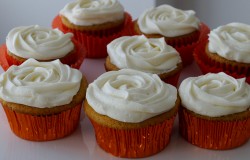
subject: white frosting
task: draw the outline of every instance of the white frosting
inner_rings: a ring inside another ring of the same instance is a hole
[[[215,53],[229,60],[245,63],[250,63],[250,25],[245,24],[241,23],[229,23],[229,24],[222,26],[219,27],[211,31],[209,35],[209,39],[208,48],[210,52]]]
[[[177,67],[177,64],[181,62],[181,59],[178,52],[172,47],[166,44],[164,38],[152,38],[148,39],[143,35],[141,36],[126,36],[118,38],[109,43],[107,47],[107,50],[112,64],[116,65],[119,69],[128,68],[138,70],[145,72],[158,74],[166,72],[173,70]]]
[[[67,18],[70,22],[76,25],[89,26],[98,24],[102,24],[108,22],[112,22],[118,20],[120,20],[124,18],[124,9],[122,5],[116,0],[77,0],[77,1],[69,3],[60,11],[60,15],[62,15]]]
[[[176,88],[172,86],[161,81],[161,79],[155,74],[151,74],[139,71],[128,69],[124,69],[117,71],[113,71],[107,72],[103,74],[90,84],[87,90],[86,97],[90,105],[94,110],[100,114],[108,116],[119,121],[135,123],[143,121],[147,119],[155,116],[167,111],[174,107],[177,97],[177,92]]]
[[[67,65],[62,64],[59,60],[48,62],[39,62],[33,59],[28,59],[23,63],[19,66],[12,65],[6,72],[0,75],[0,98],[7,102],[11,102],[30,106],[40,108],[49,108],[62,105],[69,104],[72,100],[74,95],[76,95],[80,87],[82,76],[81,72],[75,69],[71,68]]]
[[[218,117],[245,111],[250,108],[250,85],[245,82],[245,78],[240,79],[236,79],[230,76],[229,76],[222,72],[216,74],[209,73],[198,77],[190,77],[182,81],[182,82],[179,88],[179,94],[181,98],[182,105],[188,109],[198,114],[213,117]]]
[[[25,26],[17,27],[11,30],[8,34],[6,40],[6,44],[9,51],[15,55],[24,58],[28,59],[29,58],[33,58],[37,60],[48,60],[55,59],[63,57],[74,49],[74,45],[71,40],[71,37],[74,35],[71,33],[64,34],[64,33],[57,29],[53,29],[42,27],[37,25],[33,25],[31,26]]]
[[[188,11],[181,10],[165,4],[145,11],[140,15],[137,21],[138,24],[140,29],[143,33],[150,34],[160,34],[165,36],[166,37],[174,37],[184,35],[192,32],[198,29],[199,29],[199,25],[200,23],[199,19],[195,16],[195,12],[192,10],[186,10]]]

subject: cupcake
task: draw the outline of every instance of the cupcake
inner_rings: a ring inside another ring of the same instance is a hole
[[[178,81],[182,68],[182,64],[181,59],[178,52],[172,47],[166,44],[164,38],[147,38],[143,35],[138,36],[124,36],[116,39],[107,45],[108,57],[106,58],[105,67],[107,71],[113,71],[126,68],[133,69],[149,73],[156,74],[164,81],[173,85],[177,86]]]
[[[75,68],[79,68],[82,62],[85,55],[84,54],[82,49],[76,41],[72,40],[73,34],[69,33],[65,34],[57,29],[52,29],[35,25],[30,26],[24,26],[13,28],[8,34],[6,40],[6,47],[0,51],[4,53],[9,66],[14,65],[19,65],[28,59],[31,58],[35,59],[39,61],[52,61],[58,59],[63,63]]]
[[[250,25],[245,24],[241,23],[230,23],[219,27],[211,31],[209,35],[209,39],[201,42],[195,51],[194,55],[196,61],[203,73],[213,72],[215,73],[223,71],[232,76],[238,78],[247,77],[247,82],[250,83],[250,29]]]
[[[123,35],[129,35],[128,29],[132,24],[132,19],[130,15],[126,12],[124,10],[123,6],[116,0],[76,0],[78,1],[71,2],[65,5],[65,6],[60,12],[58,16],[53,20],[52,25],[53,28],[58,28],[65,32],[72,32],[77,40],[82,44],[85,49],[87,53],[87,58],[103,58],[107,56],[106,45],[114,39],[119,37]]]
[[[75,130],[78,125],[83,99],[84,101],[87,86],[87,82],[84,76],[76,69],[71,68],[67,65],[62,64],[59,60],[48,62],[39,62],[33,59],[28,59],[19,66],[13,65],[4,73],[0,74],[0,101],[6,114],[11,130],[19,137],[27,140],[36,141],[47,141],[61,138],[71,134]]]
[[[183,64],[186,65],[190,64],[193,60],[192,55],[194,49],[199,39],[203,38],[201,32],[206,32],[210,29],[204,24],[202,24],[196,16],[194,10],[188,10],[186,11],[178,9],[165,4],[160,6],[146,10],[139,16],[137,20],[134,21],[134,30],[135,34],[143,34],[149,38],[157,38],[164,37],[166,42],[170,45],[174,47],[179,52],[182,59]]]
[[[86,96],[86,100],[84,103],[85,112],[93,125],[97,142],[102,149],[111,154],[118,157],[136,158],[149,156],[158,153],[166,147],[170,140],[173,123],[180,103],[180,99],[177,95],[177,89],[171,85],[164,83],[157,75],[129,69],[123,69],[118,71],[112,71],[104,73],[88,86]]]
[[[180,84],[179,93],[181,100],[181,106],[179,112],[179,127],[180,133],[188,142],[200,147],[209,149],[220,150],[231,149],[242,145],[249,140],[250,120],[250,85],[245,82],[245,78],[240,79],[236,79],[222,72],[218,73],[210,73],[197,77],[190,77],[186,79]]]

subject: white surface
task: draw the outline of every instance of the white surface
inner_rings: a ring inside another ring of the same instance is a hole
[[[34,142],[23,140],[14,135],[10,129],[4,112],[1,106],[0,111],[0,160],[93,160],[91,159],[100,160],[98,159],[107,160],[116,160],[120,159],[109,154],[102,150],[96,143],[93,128],[88,119],[84,114],[82,109],[82,117],[79,126],[75,132],[71,135],[62,139],[45,142]],[[146,159],[169,160],[177,160],[181,159],[186,160],[249,160],[250,154],[250,142],[249,142],[242,146],[235,149],[224,151],[216,151],[199,148],[188,143],[178,134],[178,119],[176,119],[170,143],[163,151],[153,156],[146,158],[142,158],[142,160]],[[101,74],[104,72],[104,59],[95,60],[91,59],[86,59],[80,69],[87,78],[90,83]],[[188,76],[196,76],[200,74],[199,68],[194,64],[183,70],[180,80]],[[4,72],[1,69],[0,73]]]

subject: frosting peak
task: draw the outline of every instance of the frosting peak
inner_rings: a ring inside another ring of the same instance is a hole
[[[107,45],[107,50],[112,64],[116,65],[120,69],[128,68],[138,70],[145,72],[159,74],[173,70],[177,67],[177,64],[181,62],[181,59],[178,52],[172,47],[166,44],[164,38],[147,38],[143,35],[139,36],[126,36],[118,38],[113,41]]]
[[[57,29],[54,29],[43,27],[37,25],[34,25],[30,26],[24,26],[13,28],[8,34],[6,40],[6,44],[9,51],[13,54],[20,57],[28,59],[29,58],[33,58],[39,60],[48,60],[57,59],[63,57],[73,50],[74,49],[74,45],[71,40],[73,34],[71,33],[64,34],[64,33]]]
[[[158,115],[171,109],[175,104],[177,97],[177,92],[176,88],[172,86],[161,81],[161,80],[158,76],[143,72],[129,69],[123,69],[118,71],[112,71],[104,73],[88,86],[86,97],[90,105],[94,110],[100,114],[108,116],[119,121],[135,123],[143,121],[154,116]]]
[[[124,9],[122,5],[116,0],[77,0],[77,1],[69,3],[60,11],[60,15],[62,15],[67,18],[70,22],[76,25],[88,26],[93,25],[105,23],[123,19],[124,15]]]
[[[30,106],[40,108],[49,108],[62,105],[69,104],[72,100],[74,95],[76,95],[80,87],[82,76],[81,72],[75,69],[71,68],[67,65],[62,64],[59,60],[57,60],[50,62],[39,62],[33,59],[28,59],[23,63],[19,66],[12,65],[6,72],[0,75],[0,98],[6,101]]]
[[[215,53],[229,60],[231,60],[244,63],[250,63],[250,25],[245,24],[241,23],[230,23],[228,24],[223,26],[219,26],[219,27],[211,31],[209,35],[209,39],[208,48],[210,52]]]
[[[182,81],[182,82],[179,88],[179,92],[183,106],[196,113],[207,116],[213,117],[217,117],[236,113],[240,112],[245,111],[250,107],[250,85],[245,82],[245,78],[240,79],[236,79],[222,72],[217,74],[211,73],[197,77],[190,77]]]
[[[188,10],[186,11],[175,8],[169,5],[162,5],[145,11],[140,15],[137,21],[138,24],[140,29],[143,33],[150,34],[160,34],[165,36],[166,37],[174,37],[179,36],[190,33],[198,29],[199,29],[199,23],[200,23],[193,10]]]

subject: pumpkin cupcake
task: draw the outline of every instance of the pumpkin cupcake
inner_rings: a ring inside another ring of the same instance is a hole
[[[0,75],[0,99],[8,120],[11,129],[18,137],[33,141],[47,141],[61,138],[71,134],[75,130],[78,125],[83,99],[84,101],[87,86],[87,82],[84,76],[76,69],[71,68],[67,65],[62,64],[59,60],[48,62],[39,62],[33,59],[28,59],[19,66],[12,65],[6,72]]]
[[[112,71],[126,68],[133,69],[145,72],[154,74],[158,74],[161,79],[167,83],[177,86],[180,73],[182,69],[182,64],[181,59],[178,52],[172,47],[166,44],[163,38],[147,38],[143,35],[138,36],[124,36],[116,39],[109,43],[107,47],[108,55],[110,55],[106,58],[105,67],[107,71]]]
[[[236,78],[240,78],[245,77],[247,78],[247,82],[250,83],[250,29],[250,25],[245,24],[241,23],[230,23],[219,27],[211,31],[209,35],[209,39],[202,42],[197,48],[194,53],[195,59],[203,73],[213,72],[215,73],[223,71],[232,76]]]
[[[53,20],[52,27],[61,29],[64,32],[72,32],[77,40],[82,44],[85,49],[87,53],[87,58],[102,58],[107,56],[106,47],[107,44],[114,39],[123,35],[128,35],[127,28],[132,25],[132,19],[130,15],[126,12],[125,12],[123,7],[118,0],[76,0],[78,1],[71,2],[65,5],[65,6],[60,12],[58,16]]]
[[[179,52],[182,59],[184,65],[190,64],[193,60],[192,56],[193,50],[197,44],[198,41],[203,38],[201,32],[207,32],[208,27],[204,24],[202,24],[196,16],[194,10],[188,10],[186,11],[175,8],[169,5],[164,4],[160,6],[149,9],[145,11],[139,16],[137,20],[134,21],[134,30],[135,34],[143,34],[149,38],[157,38],[164,37],[166,42],[173,47]]]
[[[249,138],[250,122],[250,85],[245,82],[245,78],[240,79],[236,79],[222,72],[218,73],[210,73],[197,77],[190,77],[182,81],[182,82],[179,88],[179,94],[182,102],[179,112],[179,129],[181,134],[186,140],[194,145],[204,148],[219,150],[231,149],[242,145],[247,142]]]
[[[174,120],[177,113],[180,100],[177,94],[177,89],[171,85],[164,83],[157,75],[129,69],[124,69],[117,71],[112,71],[104,73],[93,82],[88,87],[84,104],[85,113],[89,118],[94,128],[97,142],[101,148],[107,152],[119,157],[136,158],[149,156],[157,153],[164,149],[167,145],[169,143]]]
[[[1,54],[5,54],[9,66],[14,65],[19,65],[28,59],[31,58],[35,59],[39,61],[52,61],[59,58],[61,62],[75,68],[79,68],[85,56],[82,48],[76,41],[72,40],[73,34],[69,33],[65,34],[57,29],[52,29],[35,25],[31,26],[22,26],[14,28],[8,33],[6,40],[6,45],[2,51],[1,49]]]

